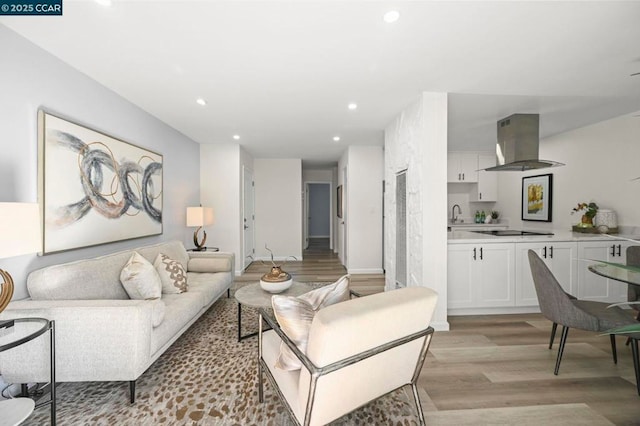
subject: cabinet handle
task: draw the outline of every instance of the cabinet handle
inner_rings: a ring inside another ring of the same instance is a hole
[[[482,198],[482,194],[480,191],[479,196],[480,201]]]
[[[465,180],[465,175],[466,174],[462,173],[462,180]]]
[[[553,246],[550,246],[549,249],[550,253],[549,256],[552,260],[553,256]]]
[[[545,258],[546,260],[547,256],[547,248],[546,245],[543,249],[543,258]]]
[[[476,248],[474,248],[473,251],[473,259],[476,260],[477,260],[476,255]]]
[[[480,251],[480,260],[483,260],[483,249],[481,246]]]
[[[620,258],[621,254],[621,244],[618,244],[618,250],[617,254]]]
[[[614,257],[615,257],[615,244],[611,246],[611,256]]]

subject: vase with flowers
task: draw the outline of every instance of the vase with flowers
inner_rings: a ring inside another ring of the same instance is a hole
[[[593,219],[598,211],[598,206],[594,201],[589,203],[579,203],[577,206],[573,208],[571,214],[582,212],[581,221],[576,227],[589,228],[593,227]]]

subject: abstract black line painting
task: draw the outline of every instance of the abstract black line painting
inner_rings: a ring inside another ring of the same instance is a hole
[[[62,251],[162,233],[163,175],[163,156],[159,154],[40,110],[38,114],[39,160],[39,200],[42,211],[43,229],[42,255]]]

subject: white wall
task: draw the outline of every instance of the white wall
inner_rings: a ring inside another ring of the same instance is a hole
[[[255,199],[256,225],[256,258],[261,259],[270,259],[270,253],[264,248],[265,244],[273,251],[274,257],[281,259],[292,255],[302,260],[302,164],[300,159],[254,159]]]
[[[581,219],[579,214],[571,215],[571,210],[580,202],[595,202],[602,208],[609,208],[616,211],[619,225],[640,226],[640,180],[632,181],[633,178],[640,177],[640,119],[632,114],[598,123],[541,140],[539,158],[557,161],[567,164],[564,166],[521,173],[502,172],[498,174],[499,200],[496,206],[509,221],[511,229],[561,229],[568,230]],[[552,223],[521,221],[521,191],[522,177],[548,173],[553,173],[553,190]]]
[[[0,69],[0,111],[2,134],[0,141],[0,202],[37,202],[37,109],[42,107],[118,138],[163,154],[163,235],[143,238],[42,256],[30,255],[0,260],[0,268],[7,270],[13,276],[16,286],[14,300],[27,297],[26,276],[32,270],[51,265],[173,239],[189,244],[193,232],[185,226],[186,207],[199,203],[199,151],[198,144],[116,94],[0,24],[0,44],[2,48],[2,65]]]
[[[439,298],[432,324],[437,330],[448,330],[447,313],[447,236],[446,232],[447,180],[447,110],[448,98],[446,93],[423,93],[418,100],[404,110],[385,130],[385,251],[386,291],[395,288],[396,210],[395,178],[398,172],[407,169],[407,216],[408,286],[428,286],[438,292]]]
[[[347,182],[345,193],[348,241],[347,246],[348,271],[353,274],[382,273],[382,185],[384,177],[384,156],[382,146],[349,146],[348,151]]]

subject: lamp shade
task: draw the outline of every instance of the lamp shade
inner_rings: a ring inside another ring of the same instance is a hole
[[[206,207],[187,207],[187,227],[197,227],[214,224],[214,220],[213,209]]]
[[[41,243],[40,220],[39,205],[36,203],[0,203],[0,258],[6,258],[25,254],[39,252]]]

